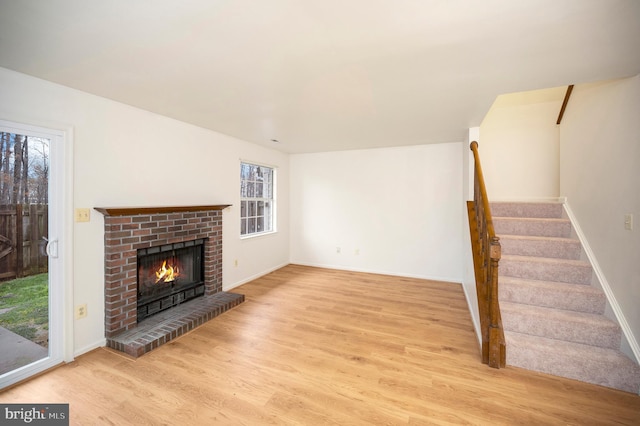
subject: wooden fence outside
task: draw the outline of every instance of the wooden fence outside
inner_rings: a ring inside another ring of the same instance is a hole
[[[0,281],[48,272],[48,259],[45,252],[46,240],[43,238],[48,236],[48,205],[0,205]]]

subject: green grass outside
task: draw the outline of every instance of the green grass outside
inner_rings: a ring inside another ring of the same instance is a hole
[[[44,273],[0,283],[0,326],[39,344],[44,346],[48,346],[48,274]]]

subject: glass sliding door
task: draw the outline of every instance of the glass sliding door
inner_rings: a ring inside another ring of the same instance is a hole
[[[62,266],[60,238],[63,224],[61,212],[62,189],[60,175],[55,159],[63,152],[64,133],[13,123],[0,121],[0,388],[4,387],[29,377],[62,362],[62,350],[63,284],[60,279]]]

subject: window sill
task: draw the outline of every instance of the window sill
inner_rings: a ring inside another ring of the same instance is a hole
[[[267,232],[255,233],[247,235],[241,235],[240,238],[242,240],[247,240],[261,237],[266,236],[272,235],[277,233],[277,231],[265,231]]]

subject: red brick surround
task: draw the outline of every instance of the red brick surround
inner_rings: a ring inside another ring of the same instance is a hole
[[[137,326],[137,272],[136,265],[138,249],[205,238],[204,257],[205,295],[210,295],[222,291],[222,210],[228,205],[212,206],[176,207],[173,212],[171,207],[137,209],[95,208],[105,215],[105,337],[111,337]]]

